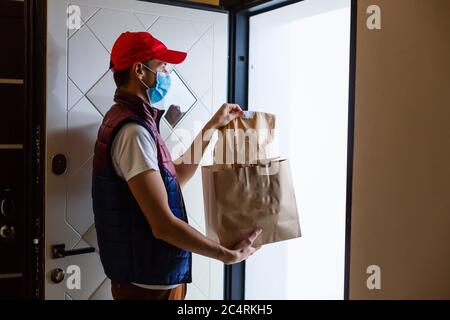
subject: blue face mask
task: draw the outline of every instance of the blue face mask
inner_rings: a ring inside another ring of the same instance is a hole
[[[147,66],[143,64],[143,66],[152,72],[156,74],[156,86],[151,88],[145,84],[141,79],[141,81],[147,89],[147,94],[149,101],[153,104],[155,104],[159,102],[164,99],[164,98],[167,94],[170,87],[171,83],[170,75],[162,72],[155,72],[152,70]]]

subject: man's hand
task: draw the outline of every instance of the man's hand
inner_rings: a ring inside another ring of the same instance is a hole
[[[172,127],[182,118],[185,113],[181,111],[181,107],[177,105],[171,104],[173,105],[170,105],[166,112],[164,116],[169,123]]]
[[[254,247],[253,244],[257,237],[262,233],[262,229],[258,228],[252,232],[248,238],[244,239],[237,244],[232,250],[228,250],[227,254],[223,262],[226,264],[233,264],[238,263],[245,260],[255,252],[260,249],[261,246]]]
[[[138,203],[150,226],[154,237],[171,244],[179,248],[222,261],[225,263],[236,263],[245,259],[258,249],[251,246],[260,233],[260,230],[256,230],[246,239],[240,242],[231,250],[224,247],[215,241],[209,239],[185,222],[178,218],[172,213],[168,203],[167,193],[160,172],[152,170],[148,170],[137,175],[129,180],[128,184],[133,195]]]
[[[215,130],[224,126],[234,119],[244,114],[239,105],[224,103],[197,135],[189,148],[185,152],[184,154],[174,161],[179,182],[181,186],[184,186],[187,181],[193,176],[202,158],[206,148],[210,141]]]
[[[213,128],[218,129],[228,124],[229,122],[238,117],[244,115],[244,113],[241,108],[238,104],[234,104],[224,103],[213,116],[209,122],[210,126]]]

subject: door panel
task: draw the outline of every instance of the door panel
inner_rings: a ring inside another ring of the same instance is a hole
[[[173,86],[169,95],[157,107],[174,104],[180,106],[179,118],[174,121],[164,117],[161,122],[161,134],[175,157],[189,146],[196,134],[226,98],[228,29],[227,14],[130,0],[124,1],[102,1],[98,0],[70,1],[81,8],[81,27],[77,30],[68,30],[66,23],[68,1],[48,0],[47,95],[46,248],[46,299],[111,299],[110,283],[104,274],[97,252],[58,259],[51,259],[51,245],[65,244],[67,249],[91,247],[97,247],[90,192],[93,150],[97,132],[103,116],[112,104],[115,87],[109,65],[110,50],[116,38],[124,31],[148,31],[172,49],[188,51],[188,57],[184,63],[173,68]],[[188,299],[221,299],[223,291],[223,264],[194,254],[193,269],[193,282],[188,288]],[[204,233],[204,220],[202,194],[197,191],[202,187],[199,169],[193,179],[184,187],[183,191],[191,225]],[[56,268],[66,269],[69,265],[79,265],[81,272],[81,290],[68,290],[65,281],[58,284],[53,283],[50,278],[51,271]],[[67,171],[60,176],[51,172],[52,157],[62,153],[67,159]],[[208,154],[203,161],[211,159]]]

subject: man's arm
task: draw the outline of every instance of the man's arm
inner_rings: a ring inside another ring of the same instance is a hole
[[[216,129],[224,126],[237,117],[242,116],[243,112],[239,105],[224,103],[197,135],[190,146],[185,152],[184,154],[174,161],[176,169],[178,180],[182,187],[187,181],[191,179],[197,169],[205,150],[209,143]]]
[[[133,195],[137,201],[147,220],[151,227],[154,236],[179,248],[216,259],[228,264],[236,263],[246,259],[260,247],[252,247],[253,243],[262,230],[256,230],[247,238],[238,243],[232,250],[228,249],[222,246],[218,243],[209,239],[188,224],[174,216],[168,205],[168,200],[166,191],[160,172],[149,170],[139,174],[128,181],[128,184]]]

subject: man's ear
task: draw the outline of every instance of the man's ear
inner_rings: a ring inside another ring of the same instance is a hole
[[[131,68],[131,75],[139,79],[142,79],[144,72],[142,63],[138,62],[136,63],[134,63]]]

